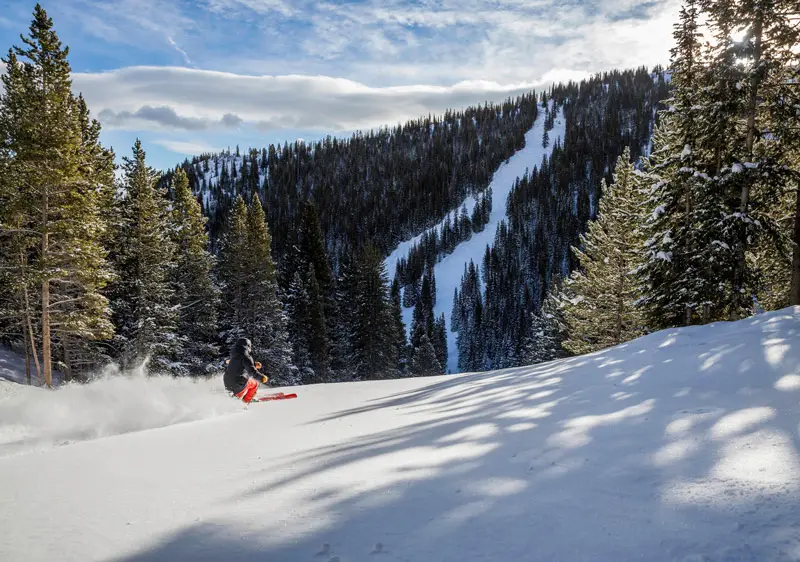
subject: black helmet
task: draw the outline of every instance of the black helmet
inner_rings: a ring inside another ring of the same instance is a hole
[[[252,346],[251,341],[247,338],[241,338],[236,341],[234,348],[239,350],[248,352],[252,350]]]

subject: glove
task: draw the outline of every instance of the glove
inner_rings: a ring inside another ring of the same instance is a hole
[[[262,368],[262,364],[259,362],[255,362],[255,364],[254,365],[256,370],[260,370]]]
[[[263,374],[261,380],[263,384],[267,384],[268,380],[269,380],[267,376]]]

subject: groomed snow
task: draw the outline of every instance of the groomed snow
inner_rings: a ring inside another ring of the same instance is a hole
[[[535,366],[483,374],[299,387],[297,400],[257,404],[225,414],[209,387],[207,419],[42,449],[42,436],[49,433],[44,408],[25,420],[29,436],[0,455],[0,561],[234,562],[459,561],[654,561],[800,561],[800,306],[731,323],[660,332],[597,354]],[[157,395],[175,408],[204,409],[186,382],[158,380],[152,385],[134,378],[100,390],[92,385],[49,393],[51,407],[60,399],[66,425],[74,415],[106,424],[116,410],[126,418],[125,404],[150,404]],[[22,387],[12,400],[25,398],[33,408],[47,391]],[[0,405],[4,425],[10,412],[7,398]],[[140,419],[159,418],[151,409],[141,408]]]
[[[483,230],[457,246],[454,252],[443,258],[434,268],[437,292],[434,313],[437,318],[445,314],[448,337],[448,370],[452,373],[458,372],[458,351],[456,345],[457,334],[451,331],[451,318],[454,290],[459,287],[465,266],[471,261],[481,267],[486,245],[492,247],[497,229],[501,221],[507,218],[507,198],[518,178],[522,178],[527,170],[532,173],[535,167],[539,167],[545,154],[549,157],[556,142],[563,142],[566,127],[561,108],[556,115],[554,128],[549,134],[550,142],[547,148],[543,148],[542,141],[544,132],[545,110],[541,103],[539,113],[532,129],[525,134],[525,147],[517,152],[499,166],[490,183],[492,191],[492,209],[489,221]],[[410,248],[421,240],[424,232],[410,240],[399,244],[384,262],[390,279],[394,278],[397,262],[407,256]],[[409,336],[414,308],[403,308],[403,319]],[[476,199],[469,196],[463,203],[471,214]],[[438,224],[427,231],[441,230],[445,218]],[[451,221],[460,210],[460,206],[449,214]]]

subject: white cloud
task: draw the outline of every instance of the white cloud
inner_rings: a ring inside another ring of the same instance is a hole
[[[187,53],[174,41],[172,37],[168,36],[167,35],[167,39],[169,43],[175,50],[181,54],[183,58],[187,65],[193,65]]]
[[[499,75],[524,74],[535,67],[534,75],[542,75],[541,66],[558,64],[575,67],[569,55],[577,53],[582,62],[604,65],[610,53],[614,60],[637,60],[650,65],[654,59],[664,62],[671,41],[671,27],[681,0],[423,0],[413,3],[406,0],[372,0],[368,2],[292,0],[290,10],[284,0],[209,0],[214,9],[232,18],[240,18],[250,10],[257,13],[278,12],[298,25],[290,31],[307,56],[334,61],[344,64],[372,62],[389,66],[415,64],[435,67],[450,80],[467,78],[464,74],[455,77],[452,71],[468,66],[482,78],[499,79]],[[269,28],[271,19],[262,24]]]
[[[129,130],[171,130],[208,131],[246,127],[334,132],[385,125],[449,108],[501,99],[532,87],[612,69],[666,63],[679,0],[416,0],[323,1],[309,0],[203,0],[191,10],[176,0],[74,0],[69,9],[86,16],[79,24],[107,41],[157,45],[180,54],[184,63],[201,68],[129,67],[109,72],[76,74],[75,83],[105,127]]]
[[[220,149],[201,142],[187,141],[161,139],[153,141],[156,144],[176,153],[187,155],[198,155],[204,153],[209,153],[220,152]]]
[[[218,12],[223,12],[230,11],[237,8],[245,8],[260,14],[267,14],[271,12],[276,12],[285,16],[289,16],[295,14],[296,10],[292,5],[292,1],[278,0],[207,0],[206,5],[211,11]]]
[[[74,75],[74,88],[83,93],[93,112],[106,127],[133,130],[173,130],[206,131],[252,126],[260,130],[291,129],[335,132],[395,123],[427,114],[508,97],[532,89],[533,82],[502,85],[488,81],[465,81],[447,87],[424,85],[384,87],[370,87],[354,81],[324,76],[254,76],[170,67],[132,67],[111,72]]]

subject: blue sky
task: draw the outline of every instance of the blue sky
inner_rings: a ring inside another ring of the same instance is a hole
[[[666,63],[679,0],[335,0],[316,2],[305,0],[42,0],[63,42],[70,46],[75,89],[84,94],[95,117],[103,123],[103,142],[126,156],[136,137],[142,138],[151,164],[160,168],[173,166],[188,155],[240,145],[242,149],[303,138],[314,139],[389,124],[455,107],[497,100],[560,80],[577,79],[601,70]],[[0,49],[7,50],[28,27],[34,1],[7,0],[0,18]]]

